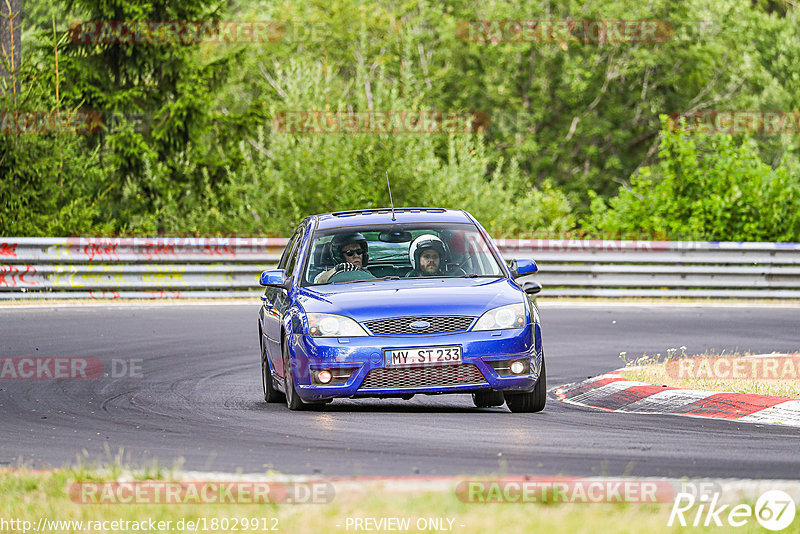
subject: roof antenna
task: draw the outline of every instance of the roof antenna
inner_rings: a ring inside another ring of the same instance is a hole
[[[388,192],[389,190],[390,201],[392,212],[392,221],[396,221],[395,214],[392,197],[390,184],[389,182],[388,169],[386,172],[387,182]]]

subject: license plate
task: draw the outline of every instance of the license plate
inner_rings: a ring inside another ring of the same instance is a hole
[[[397,367],[417,365],[446,364],[450,364],[461,363],[462,359],[461,346],[446,346],[444,347],[431,347],[389,350],[384,351],[385,363],[386,367]]]

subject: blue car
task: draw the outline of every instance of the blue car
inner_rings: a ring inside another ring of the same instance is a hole
[[[508,267],[484,228],[467,211],[431,208],[352,210],[306,217],[289,240],[276,269],[262,272],[260,282],[265,288],[258,324],[261,350],[262,382],[265,402],[286,402],[290,410],[319,409],[336,398],[389,397],[408,399],[417,394],[471,394],[476,408],[506,405],[513,412],[539,412],[546,406],[546,374],[538,312],[533,296],[542,286],[528,281],[524,290],[514,279],[537,271],[534,260],[516,259]]]

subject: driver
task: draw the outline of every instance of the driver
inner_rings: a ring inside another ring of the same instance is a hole
[[[368,262],[368,246],[366,238],[360,233],[356,232],[355,233],[341,234],[335,236],[331,242],[331,250],[334,260],[338,262],[336,266],[319,274],[314,281],[315,284],[327,283],[330,278],[335,274],[344,271],[352,271],[364,268]]]
[[[443,241],[433,234],[423,234],[415,239],[411,244],[409,250],[409,256],[413,269],[405,276],[410,277],[443,276],[447,276],[445,272],[441,270],[441,265],[447,261],[447,254]]]

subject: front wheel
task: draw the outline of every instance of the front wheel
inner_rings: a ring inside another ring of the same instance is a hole
[[[270,367],[262,345],[262,387],[264,394],[264,400],[268,403],[276,403],[283,402],[285,398],[283,394],[274,387]]]
[[[288,351],[288,342],[287,338],[284,338],[282,348],[282,352],[284,368],[284,377],[285,395],[287,406],[290,410],[302,410],[306,407],[298,395],[294,385],[293,374],[291,368],[291,363]]]
[[[517,413],[528,413],[539,412],[544,409],[546,402],[546,377],[545,360],[543,354],[540,375],[534,388],[531,392],[519,393],[508,392],[504,394],[505,399],[508,406],[511,411]]]
[[[294,411],[315,410],[320,410],[324,409],[326,402],[307,403],[300,398],[295,387],[292,369],[288,351],[288,339],[284,338],[283,344],[284,380],[286,404],[289,409]]]

